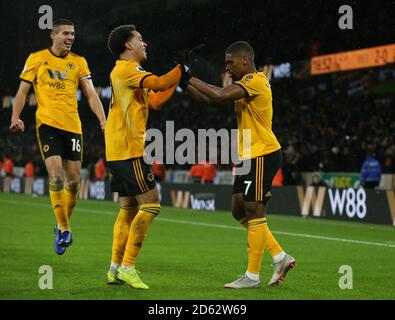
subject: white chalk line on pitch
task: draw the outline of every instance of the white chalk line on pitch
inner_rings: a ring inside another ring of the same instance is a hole
[[[364,241],[323,236],[322,236],[299,233],[295,233],[280,231],[273,231],[272,229],[272,233],[281,235],[314,239],[321,240],[334,241],[347,243],[362,244],[366,245],[386,247],[395,248],[395,244],[378,243],[374,242]],[[216,228],[228,229],[241,230],[245,230],[245,228],[234,226],[207,223],[192,221],[174,219],[162,218],[156,218],[155,221],[166,222],[193,225]],[[40,207],[44,207],[49,209],[52,207],[49,205],[26,202],[22,201],[2,200],[1,202],[18,205],[35,206]],[[78,211],[99,214],[110,215],[115,216],[116,212],[110,211],[104,211],[91,209],[81,208],[79,206]]]

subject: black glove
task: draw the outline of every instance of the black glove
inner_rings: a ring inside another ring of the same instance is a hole
[[[181,68],[181,78],[178,86],[184,90],[187,88],[189,79],[192,77],[190,69],[191,61],[191,51],[189,50],[183,50],[183,51],[176,53],[175,56],[174,60],[176,64],[180,64]]]
[[[183,50],[180,52],[176,53],[175,58],[176,63],[181,65],[182,76],[181,77],[179,85],[184,91],[187,88],[189,79],[192,77],[191,71],[191,67],[192,63],[196,60],[196,54],[203,49],[206,45],[205,43],[202,43],[198,45],[191,49]]]
[[[188,83],[190,78],[192,77],[191,70],[189,66],[185,64],[180,64],[181,68],[181,78],[179,83],[179,87],[184,90],[188,87]]]

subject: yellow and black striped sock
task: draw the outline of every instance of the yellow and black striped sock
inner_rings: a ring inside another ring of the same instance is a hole
[[[248,221],[246,217],[243,218],[239,220],[238,220],[241,225],[243,225],[248,231]]]
[[[74,206],[75,207],[78,196],[79,190],[79,185],[75,186],[69,185],[64,188],[63,196],[65,207],[66,212],[69,220],[71,216],[72,214]]]
[[[160,211],[160,204],[141,204],[137,214],[131,223],[128,240],[126,244],[125,252],[124,257],[122,262],[122,266],[135,266],[136,260],[146,236],[149,226]]]
[[[113,230],[112,258],[111,261],[119,265],[121,264],[125,253],[125,248],[128,238],[131,224],[139,209],[138,207],[129,207],[127,208],[120,208]]]
[[[51,183],[50,181],[49,186],[49,193],[51,202],[57,222],[58,227],[61,231],[62,232],[70,229],[68,218],[65,208],[63,197],[63,182],[55,182]]]

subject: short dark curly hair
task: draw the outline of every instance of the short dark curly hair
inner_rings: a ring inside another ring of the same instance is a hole
[[[238,41],[232,44],[226,49],[225,54],[240,54],[242,53],[247,55],[251,57],[252,58],[254,58],[254,50],[250,44],[248,42],[244,41]]]
[[[117,57],[119,57],[121,53],[125,52],[125,43],[134,37],[132,31],[136,31],[136,27],[133,25],[122,25],[112,30],[108,38],[107,43],[108,48],[113,55]]]
[[[59,27],[63,25],[74,26],[74,23],[71,21],[67,19],[58,19],[53,22],[53,27],[51,31],[57,33],[58,33],[60,28]]]

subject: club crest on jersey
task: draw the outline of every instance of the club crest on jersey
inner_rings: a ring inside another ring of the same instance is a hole
[[[248,83],[252,78],[253,80],[253,75],[248,75],[244,77],[241,81],[241,83]]]
[[[54,72],[50,69],[48,69],[48,72],[51,78],[54,79],[58,78],[58,79],[62,81],[66,78],[67,74],[67,72],[65,71],[61,73],[60,71],[56,70]]]
[[[46,152],[50,151],[49,150],[49,146],[48,145],[44,145],[43,147],[43,151]]]
[[[153,181],[154,179],[154,177],[152,173],[150,173],[147,175],[147,179],[150,181]]]
[[[136,67],[137,72],[145,72],[145,71],[140,65]]]
[[[67,66],[70,70],[74,69],[75,66],[74,63],[70,62],[68,64],[67,62]]]

